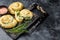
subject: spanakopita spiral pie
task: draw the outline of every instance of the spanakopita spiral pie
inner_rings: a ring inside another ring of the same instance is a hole
[[[5,15],[1,17],[0,20],[0,25],[4,28],[14,28],[12,27],[16,26],[17,22],[11,15]]]
[[[23,9],[23,4],[20,2],[15,2],[11,4],[10,4],[8,8],[11,14],[15,14],[15,11],[19,11]]]

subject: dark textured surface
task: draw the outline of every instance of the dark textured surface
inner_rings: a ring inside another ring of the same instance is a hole
[[[49,14],[48,18],[40,25],[39,26],[32,34],[26,35],[21,36],[18,40],[60,40],[59,37],[60,39],[60,12],[59,8],[60,10],[60,5],[59,0],[57,1],[59,2],[51,2],[51,3],[47,0],[40,0],[44,6],[44,7]],[[3,32],[1,28],[0,30],[0,40],[12,40],[5,32],[4,34],[4,30]],[[39,0],[23,0],[20,2],[24,3],[26,8],[30,6],[29,5],[33,3],[34,2],[39,2]],[[9,5],[11,1],[12,4],[12,1],[17,1],[15,0],[0,0],[0,5],[3,5],[1,4],[5,5]]]

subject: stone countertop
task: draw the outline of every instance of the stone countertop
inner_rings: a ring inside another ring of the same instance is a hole
[[[31,34],[22,36],[18,39],[16,40],[60,40],[60,2],[59,4],[60,1],[58,0],[56,1],[58,2],[50,2],[47,0],[17,0],[17,1],[20,1],[24,3],[25,5],[23,6],[27,7],[33,2],[39,2],[40,1],[45,7],[45,8],[49,15],[43,23],[39,25],[39,27]],[[14,40],[12,39],[11,39],[0,27],[0,40]],[[11,3],[13,2],[11,1],[16,1],[16,0],[4,0],[0,0],[0,5],[6,5],[7,6]]]

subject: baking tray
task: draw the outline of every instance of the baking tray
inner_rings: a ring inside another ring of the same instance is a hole
[[[32,10],[30,11],[34,12],[34,16],[32,22],[30,23],[29,24],[25,29],[29,31],[29,32],[33,30],[33,27],[36,27],[39,23],[39,26],[41,22],[42,24],[42,20],[43,22],[48,15],[48,13],[44,10],[46,13],[43,13],[38,9],[35,7],[40,6],[38,3],[33,3],[26,9]],[[22,33],[15,35],[8,33],[5,31],[7,29],[2,28],[13,40],[17,40],[21,34],[24,34]],[[35,10],[40,12],[39,13],[39,16],[38,14],[37,16],[38,12],[35,12]],[[14,0],[13,2],[15,2]],[[36,26],[36,24],[37,24],[37,25]]]

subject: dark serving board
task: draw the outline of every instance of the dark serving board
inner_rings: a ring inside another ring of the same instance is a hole
[[[39,20],[39,16],[34,14],[34,17],[32,18],[32,22],[29,22],[27,27],[25,27],[25,30],[27,30],[31,28],[32,26],[32,24],[33,26],[35,22]],[[2,28],[11,38],[16,39],[20,36],[19,35],[23,34],[24,32],[16,34],[14,34],[6,32],[6,30],[9,30],[7,29]],[[18,25],[19,25],[19,24],[18,23]]]
[[[44,20],[48,15],[47,11],[46,13],[43,13],[34,6],[40,5],[37,3],[30,3],[30,5],[28,6],[27,7],[28,4],[21,0],[18,0],[20,2],[22,2],[24,4],[25,8],[29,9],[30,10],[34,13],[34,18],[32,22],[26,27],[27,28],[25,29],[30,31],[28,32],[33,31],[34,27],[35,27],[43,22]],[[9,36],[15,40],[20,36],[18,35],[21,35],[23,33],[15,35],[7,33],[4,28],[2,28]],[[17,0],[4,0],[4,3],[6,4],[0,4],[0,5],[4,5],[9,6],[9,4],[13,3],[12,2],[18,1]],[[30,6],[31,4],[32,6],[30,8]],[[27,1],[29,0],[24,0]],[[45,10],[43,7],[42,8]],[[8,1],[9,1],[9,2],[8,3]]]

